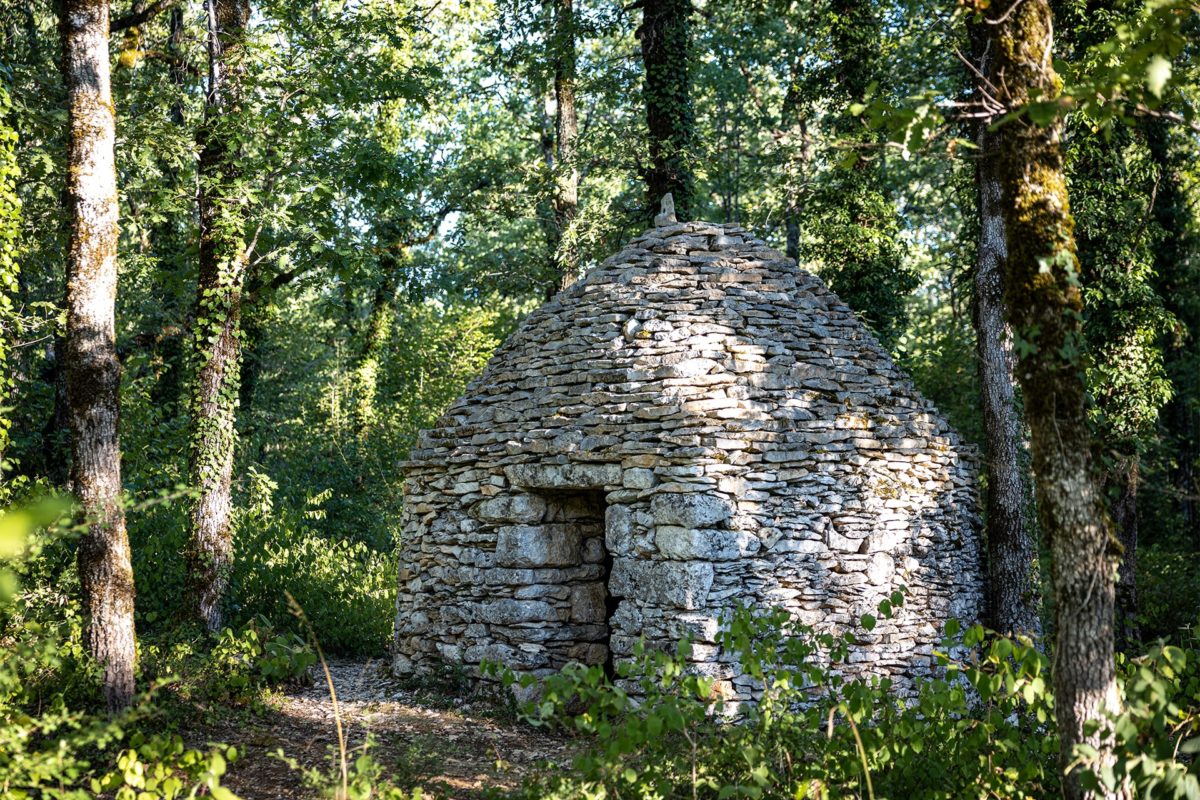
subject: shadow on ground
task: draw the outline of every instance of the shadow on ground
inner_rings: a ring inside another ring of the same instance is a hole
[[[515,721],[496,701],[462,692],[414,688],[400,683],[387,671],[385,661],[336,661],[329,663],[352,761],[360,754],[369,734],[373,740],[372,755],[395,784],[408,788],[419,787],[438,798],[478,798],[487,790],[515,789],[525,777],[534,776],[545,763],[564,764],[570,759],[570,742]],[[218,724],[205,731],[210,740],[236,745],[241,756],[231,765],[224,784],[245,800],[290,800],[317,796],[301,774],[277,755],[280,751],[302,767],[336,774],[337,737],[332,702],[319,666],[312,686],[292,690],[268,700],[269,712],[246,720]]]

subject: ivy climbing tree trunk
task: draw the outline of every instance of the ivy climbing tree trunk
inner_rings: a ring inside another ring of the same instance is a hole
[[[681,220],[689,220],[693,198],[693,180],[690,161],[693,147],[694,125],[690,96],[691,0],[640,0],[632,6],[643,10],[643,21],[638,31],[644,68],[644,94],[649,144],[649,164],[645,171],[649,215],[656,213],[663,195],[672,193],[677,216]]]
[[[115,118],[110,84],[108,0],[64,0],[60,20],[63,49],[62,67],[68,94],[67,210],[71,230],[67,256],[67,310],[65,366],[72,448],[71,483],[85,517],[86,532],[78,543],[77,558],[84,604],[86,648],[103,669],[103,690],[110,711],[128,706],[134,693],[135,634],[133,613],[135,588],[121,496],[121,459],[118,429],[120,372],[115,343],[115,308],[119,230],[115,158]]]
[[[200,257],[194,342],[196,365],[190,456],[191,481],[198,493],[192,512],[192,531],[188,553],[189,573],[196,615],[211,632],[219,630],[223,622],[221,604],[232,559],[232,475],[236,436],[235,420],[241,353],[241,299],[248,258],[238,185],[240,176],[236,143],[241,92],[241,56],[250,15],[249,0],[207,0],[209,69],[205,119],[201,130],[199,168]]]
[[[372,296],[372,301],[364,329],[361,347],[354,363],[351,379],[351,422],[354,432],[360,437],[367,432],[376,419],[376,401],[381,360],[386,350],[395,319],[395,298],[400,278],[402,256],[389,252],[382,255],[383,274]]]
[[[10,441],[11,418],[9,410],[12,406],[13,388],[9,358],[16,336],[16,311],[13,299],[18,290],[19,268],[16,257],[16,243],[20,228],[20,202],[17,196],[17,180],[19,176],[15,152],[16,134],[6,121],[11,105],[7,90],[0,84],[0,504],[6,504],[10,499],[7,478],[9,464],[6,458]]]
[[[1157,292],[1182,331],[1200,330],[1200,239],[1192,217],[1194,212],[1186,189],[1187,169],[1198,158],[1194,138],[1172,136],[1172,124],[1165,120],[1147,120],[1142,124],[1148,149],[1158,172],[1158,191],[1152,210],[1154,221],[1165,234],[1153,249]],[[1177,391],[1164,410],[1163,421],[1170,448],[1176,455],[1170,472],[1172,501],[1179,515],[1184,534],[1190,537],[1194,547],[1200,548],[1200,406],[1187,400],[1200,394],[1200,338],[1193,334],[1180,346],[1166,351],[1166,368]]]
[[[558,288],[563,289],[579,278],[579,253],[570,233],[570,227],[577,214],[579,175],[575,152],[578,129],[575,96],[577,68],[576,45],[573,0],[552,0],[554,19],[552,43],[552,56],[554,65],[556,162],[555,169],[554,225],[555,229],[554,254],[558,278]]]
[[[1007,256],[996,136],[982,124],[977,126],[976,201],[980,229],[974,274],[975,301],[973,313],[987,455],[986,468],[987,488],[988,608],[992,626],[999,632],[1041,636],[1037,548],[1030,528],[1029,489],[1022,461],[1022,433],[1015,393],[1011,334],[1005,320],[1002,278]],[[974,50],[976,94],[981,97],[989,91],[993,72],[985,25],[971,25],[970,35]]]
[[[1098,749],[1100,764],[1112,762],[1111,742],[1088,726],[1103,726],[1106,713],[1120,712],[1114,660],[1114,579],[1116,554],[1092,460],[1082,356],[1082,298],[1074,234],[1061,153],[1061,120],[1034,121],[1027,115],[1001,126],[999,170],[1008,253],[1005,295],[1007,314],[1017,342],[1018,372],[1031,439],[1039,519],[1050,546],[1055,616],[1054,680],[1056,720],[1061,743],[1060,762],[1065,769],[1072,764],[1075,745],[1086,743]],[[1052,15],[1047,0],[1008,0],[990,9],[989,44],[996,56],[996,98],[1010,110],[1057,96],[1061,85],[1052,63],[1053,37]],[[1077,766],[1064,776],[1064,795],[1070,800],[1095,797],[1127,797],[1128,789],[1119,786],[1096,794],[1084,789]]]

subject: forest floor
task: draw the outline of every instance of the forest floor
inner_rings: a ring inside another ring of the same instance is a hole
[[[565,765],[571,757],[571,740],[524,724],[502,703],[457,684],[412,687],[392,677],[385,661],[337,660],[329,663],[352,765],[371,736],[370,753],[388,778],[404,788],[421,787],[438,798],[479,798],[489,790],[513,789],[548,763]],[[207,739],[236,745],[239,752],[223,783],[245,800],[293,800],[318,796],[318,791],[304,778],[306,770],[317,770],[335,779],[338,773],[337,744],[334,710],[320,666],[315,669],[313,685],[272,694],[257,713],[222,719],[203,730]]]

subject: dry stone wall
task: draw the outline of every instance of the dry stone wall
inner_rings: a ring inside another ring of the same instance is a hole
[[[970,452],[853,315],[819,280],[735,225],[685,223],[651,229],[528,317],[434,429],[422,433],[407,466],[394,651],[397,672],[419,670],[441,660],[477,666],[484,658],[540,675],[574,660],[598,664],[629,656],[638,637],[668,644],[690,633],[696,668],[717,677],[727,695],[748,699],[754,687],[714,644],[720,619],[736,602],[789,608],[803,623],[844,631],[901,585],[909,597],[897,615],[860,634],[848,670],[895,677],[901,687],[932,668],[931,649],[946,618],[975,621],[982,603],[977,497]]]

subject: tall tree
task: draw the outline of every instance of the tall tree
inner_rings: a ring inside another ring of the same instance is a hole
[[[826,171],[809,200],[809,234],[808,257],[820,264],[821,276],[871,327],[887,346],[901,334],[907,315],[907,297],[919,284],[919,276],[905,264],[905,253],[900,238],[900,219],[882,171],[883,135],[870,127],[864,115],[865,103],[883,80],[880,52],[883,24],[881,7],[870,0],[827,0],[826,13],[833,58],[827,70],[828,100],[835,110],[830,121],[835,140],[840,167]]]
[[[1142,126],[1151,158],[1157,172],[1157,191],[1152,209],[1154,220],[1161,234],[1153,249],[1156,288],[1167,309],[1178,322],[1179,340],[1166,354],[1166,367],[1175,388],[1175,395],[1164,410],[1163,426],[1173,463],[1169,469],[1172,500],[1183,528],[1182,532],[1195,548],[1200,548],[1200,332],[1200,247],[1200,235],[1194,215],[1194,202],[1188,197],[1186,168],[1197,160],[1195,139],[1176,136],[1169,121],[1145,120]]]
[[[1041,635],[1040,594],[1036,564],[1037,550],[1030,527],[1026,471],[1021,461],[1022,433],[1015,393],[1011,332],[1006,324],[1002,281],[1007,255],[999,173],[997,135],[981,123],[976,126],[975,136],[979,154],[975,174],[979,232],[973,280],[975,291],[973,315],[981,393],[983,426],[986,438],[988,586],[988,606],[992,626],[1000,632]],[[986,25],[975,23],[969,28],[974,64],[972,75],[976,97],[986,97],[994,83],[994,54],[989,50]]]
[[[204,123],[201,128],[199,170],[200,253],[194,345],[197,370],[195,381],[190,457],[190,477],[198,492],[191,516],[192,530],[188,559],[197,615],[210,631],[220,630],[223,620],[221,603],[232,558],[232,475],[236,436],[235,421],[242,350],[241,313],[242,293],[249,256],[239,188],[239,131],[242,95],[242,60],[250,14],[250,0],[205,0],[208,17],[208,82]]]
[[[1084,788],[1078,767],[1073,767],[1075,746],[1086,743],[1098,749],[1101,764],[1112,761],[1111,740],[1102,734],[1106,714],[1120,712],[1114,654],[1114,576],[1117,557],[1093,465],[1083,366],[1082,296],[1074,231],[1061,153],[1061,120],[1034,119],[1029,113],[1000,127],[999,174],[1008,251],[1005,291],[1007,315],[1016,337],[1019,379],[1032,441],[1032,462],[1041,528],[1049,540],[1056,628],[1054,669],[1055,711],[1061,745],[1060,762],[1065,770],[1064,795],[1070,800],[1098,796]],[[1008,109],[1026,109],[1030,103],[1054,99],[1062,86],[1053,66],[1054,38],[1049,0],[1009,0],[990,9],[988,46],[995,52],[995,98]],[[1119,786],[1099,796],[1126,797],[1128,790]]]
[[[9,370],[9,357],[15,338],[17,321],[13,297],[18,288],[19,268],[16,257],[16,241],[20,226],[20,203],[16,193],[16,186],[19,175],[15,154],[16,132],[6,123],[11,104],[6,88],[0,84],[0,502],[8,501],[7,476],[10,468],[7,460],[11,421],[9,414],[13,385]]]
[[[77,556],[84,603],[86,644],[91,655],[103,666],[103,690],[110,710],[128,706],[134,691],[135,634],[133,613],[135,589],[121,496],[121,456],[118,430],[120,370],[115,341],[115,308],[119,230],[115,158],[115,117],[110,84],[108,0],[64,0],[60,20],[63,49],[62,69],[68,94],[68,139],[66,195],[71,231],[67,260],[67,312],[65,365],[72,449],[71,482],[85,516],[86,532],[79,542]]]
[[[1163,365],[1163,343],[1174,322],[1155,290],[1152,210],[1156,202],[1156,177],[1144,143],[1133,127],[1123,124],[1103,125],[1086,113],[1077,113],[1067,122],[1067,157],[1079,259],[1086,289],[1084,331],[1089,350],[1087,374],[1094,403],[1092,413],[1097,437],[1103,444],[1104,485],[1114,526],[1122,551],[1116,589],[1118,645],[1129,650],[1139,641],[1135,574],[1138,542],[1138,493],[1142,457],[1153,438],[1159,411],[1172,392]],[[1060,53],[1070,48],[1071,63],[1087,66],[1097,58],[1096,50],[1122,22],[1132,23],[1141,11],[1108,0],[1062,3],[1055,8]]]
[[[554,77],[555,111],[555,193],[553,202],[555,238],[552,244],[560,289],[572,284],[579,276],[579,254],[577,246],[572,242],[570,228],[578,210],[579,171],[575,153],[578,128],[575,97],[577,70],[576,39],[573,0],[550,0],[553,12],[553,31],[550,45]]]
[[[691,43],[690,18],[693,12],[691,0],[640,0],[632,6],[643,10],[643,20],[638,32],[644,69],[643,93],[649,141],[649,164],[645,170],[648,216],[656,213],[663,195],[671,192],[679,220],[687,220],[691,215],[694,187],[691,162],[694,133],[694,123],[691,99]]]

